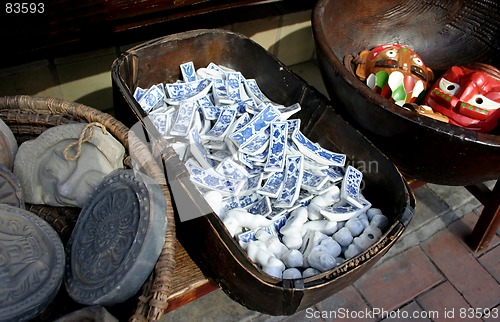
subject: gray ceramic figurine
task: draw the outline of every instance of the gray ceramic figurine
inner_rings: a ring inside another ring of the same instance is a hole
[[[117,168],[123,168],[124,147],[113,136],[97,126],[86,124],[69,124],[54,127],[47,130],[34,140],[28,141],[20,145],[14,164],[14,174],[20,179],[22,187],[25,193],[25,202],[35,204],[44,204],[56,206],[69,206],[84,207],[90,194],[106,175]]]

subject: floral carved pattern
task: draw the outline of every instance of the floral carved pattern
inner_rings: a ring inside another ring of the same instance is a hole
[[[91,219],[87,220],[86,230],[86,234],[81,237],[77,246],[80,251],[75,255],[78,256],[80,278],[84,278],[91,282],[98,282],[115,273],[126,258],[127,253],[130,249],[135,238],[138,226],[139,216],[139,207],[133,192],[129,189],[122,188],[112,191],[104,198],[98,201],[90,212]]]

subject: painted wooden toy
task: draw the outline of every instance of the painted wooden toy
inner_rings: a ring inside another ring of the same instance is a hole
[[[414,111],[419,114],[428,117],[445,123],[449,123],[449,120],[447,116],[446,116],[441,113],[434,111],[430,106],[424,105],[420,105],[413,103],[406,103],[402,106],[404,107]]]
[[[433,71],[428,67],[424,63],[420,56],[408,47],[400,44],[384,44],[369,50],[363,50],[359,55],[360,60],[356,70],[356,75],[369,86],[372,90],[386,98],[393,100],[397,105],[401,106],[406,103],[413,103],[419,100],[427,88],[428,82],[433,80],[434,76]]]
[[[500,118],[500,70],[490,65],[484,64],[476,63],[463,66],[454,66],[447,70],[435,83],[427,94],[424,100],[424,104],[429,106],[436,112],[441,113],[448,117],[450,123],[470,129],[485,133],[491,132],[498,126],[498,122]]]

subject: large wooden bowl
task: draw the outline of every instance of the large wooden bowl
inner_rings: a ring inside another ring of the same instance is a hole
[[[398,43],[408,45],[418,53],[438,77],[453,65],[461,65],[472,62],[483,62],[500,68],[500,6],[498,2],[469,0],[451,1],[389,0],[385,1],[344,0],[320,0],[314,8],[312,18],[313,29],[321,72],[331,100],[339,103],[335,109],[348,120],[390,158],[405,175],[428,182],[446,185],[468,185],[500,178],[500,135],[484,134],[434,120],[404,109],[373,92],[346,68],[343,61],[345,57],[384,43]]]
[[[389,217],[390,227],[384,234],[381,240],[360,255],[331,270],[307,279],[281,280],[266,274],[249,259],[243,249],[229,234],[223,223],[211,209],[190,181],[186,168],[170,147],[164,146],[162,155],[175,204],[178,213],[197,218],[177,223],[177,237],[197,264],[218,283],[230,297],[253,310],[275,315],[289,315],[313,305],[354,282],[379,260],[399,238],[413,215],[416,200],[407,184],[392,163],[362,135],[338,115],[325,97],[306,83],[255,42],[241,35],[221,30],[195,30],[188,32],[171,35],[142,44],[123,53],[115,62],[112,69],[113,85],[116,91],[115,106],[117,117],[127,123],[143,122],[153,141],[158,139],[158,131],[147,121],[146,114],[131,95],[137,87],[146,88],[161,82],[174,82],[180,78],[180,64],[192,60],[196,68],[207,66],[211,61],[238,70],[247,78],[255,78],[266,95],[274,101],[287,105],[298,102],[303,106],[299,114],[303,133],[326,148],[346,153],[350,164],[357,166],[363,171],[366,185],[363,191],[364,196]]]

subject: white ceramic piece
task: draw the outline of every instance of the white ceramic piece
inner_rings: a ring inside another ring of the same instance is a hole
[[[279,111],[275,109],[272,105],[268,105],[266,108],[256,115],[247,123],[241,128],[237,131],[229,135],[229,136],[238,147],[244,147],[246,143],[250,141],[253,137],[259,133],[264,131],[273,121],[280,117]]]
[[[148,113],[153,110],[158,106],[162,104],[165,98],[165,93],[163,89],[158,85],[153,85],[153,86],[148,89],[147,89],[145,93],[141,95],[141,97],[138,101],[139,104],[143,109],[146,113]]]
[[[288,122],[272,122],[270,130],[270,140],[267,158],[267,160],[263,170],[273,172],[279,171],[283,171],[285,163],[286,149],[286,143],[288,131]]]
[[[169,134],[174,136],[178,136],[185,137],[189,133],[191,125],[193,121],[195,116],[196,108],[194,101],[182,101],[177,112],[176,117]]]
[[[205,96],[209,92],[213,85],[212,79],[202,79],[194,81],[185,83],[183,82],[166,84],[165,89],[169,96],[169,97],[164,99],[167,104],[174,105],[178,105],[182,102],[190,101],[193,102],[200,98]]]
[[[274,204],[275,207],[287,208],[292,206],[298,198],[300,192],[300,188],[302,180],[303,172],[303,155],[293,155],[286,158],[284,179],[282,188]]]
[[[270,226],[274,223],[271,220],[267,219],[262,216],[254,215],[241,208],[230,209],[226,214],[223,221],[231,236],[235,236],[237,234],[241,232],[242,228],[247,228],[252,230],[261,227],[265,227]]]
[[[201,166],[205,169],[215,168],[216,164],[214,160],[208,157],[209,153],[205,147],[201,138],[199,135],[198,129],[195,127],[190,129],[188,140],[189,138],[189,149],[191,153]]]
[[[197,80],[197,76],[195,67],[193,62],[191,61],[187,62],[180,65],[181,73],[184,82],[192,82]]]
[[[302,278],[302,273],[296,268],[288,268],[283,271],[282,276],[283,279],[297,279]]]
[[[300,130],[296,130],[292,136],[293,141],[296,145],[299,150],[307,156],[320,164],[338,166],[344,166],[346,159],[346,155],[333,152],[323,148],[309,140]]]
[[[238,194],[241,189],[243,185],[242,181],[235,180],[231,180],[222,176],[217,173],[212,169],[205,169],[193,162],[190,159],[185,162],[186,167],[190,174],[190,178],[193,183],[198,186],[205,189],[210,190],[215,190],[226,196],[234,196]]]

